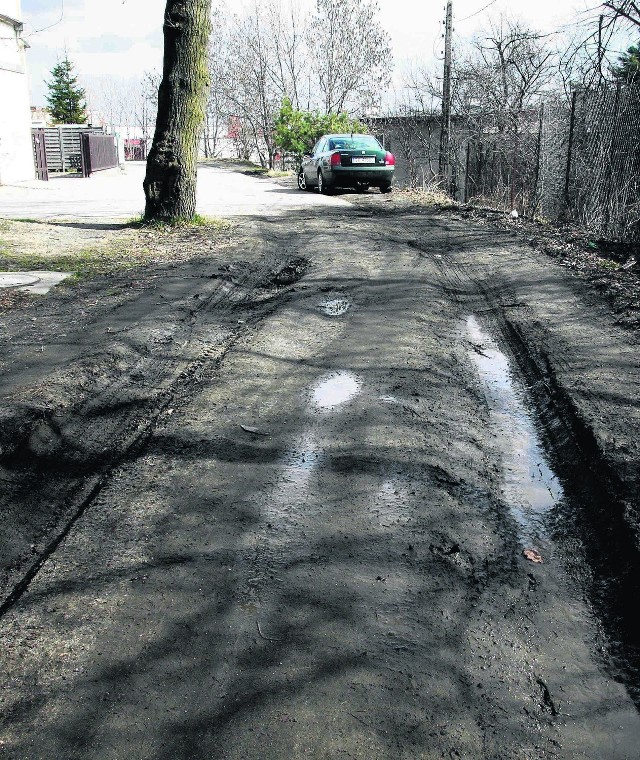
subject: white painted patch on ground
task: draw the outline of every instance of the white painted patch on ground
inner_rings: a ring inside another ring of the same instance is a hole
[[[41,295],[48,293],[50,289],[70,276],[71,273],[46,271],[34,271],[32,272],[0,272],[0,288],[14,288],[23,292]]]

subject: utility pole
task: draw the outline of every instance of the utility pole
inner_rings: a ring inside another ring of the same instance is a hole
[[[444,64],[442,108],[442,119],[440,141],[439,164],[439,174],[442,180],[447,182],[449,174],[449,158],[451,115],[451,71],[452,49],[452,0],[448,0],[446,8]]]

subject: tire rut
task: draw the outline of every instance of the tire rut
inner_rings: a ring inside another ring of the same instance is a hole
[[[435,265],[444,291],[458,305],[461,319],[468,314],[482,314],[506,351],[528,390],[540,434],[555,471],[563,483],[568,498],[562,516],[569,526],[554,535],[560,545],[569,540],[568,554],[576,551],[573,543],[577,537],[581,545],[580,560],[589,570],[585,591],[606,633],[608,658],[604,663],[606,669],[625,685],[636,706],[640,704],[640,642],[632,619],[634,606],[639,590],[637,579],[640,568],[640,537],[637,500],[638,484],[631,473],[610,457],[593,425],[562,378],[570,375],[570,363],[557,353],[552,356],[541,340],[534,341],[526,331],[531,319],[527,303],[519,299],[505,278],[491,279],[496,273],[479,261],[458,262],[451,238],[457,231],[445,227],[446,245],[410,240],[408,244]],[[535,257],[526,250],[522,255],[533,261]],[[538,333],[545,334],[546,326],[538,324]]]
[[[252,325],[277,308],[285,288],[303,275],[308,263],[302,257],[280,254],[266,254],[256,266],[242,261],[206,279],[180,308],[183,314],[174,324],[169,336],[163,335],[163,352],[158,351],[153,340],[154,323],[168,309],[156,310],[148,319],[149,325],[146,331],[135,325],[119,334],[117,347],[112,344],[90,360],[96,366],[110,366],[114,352],[126,359],[126,368],[105,388],[89,394],[62,414],[44,408],[27,420],[8,426],[8,431],[22,428],[20,441],[12,446],[0,459],[0,479],[10,485],[0,502],[10,499],[13,513],[36,514],[36,520],[21,527],[37,554],[29,560],[14,557],[11,566],[5,570],[5,594],[0,606],[0,617],[15,604],[44,565],[103,488],[116,468],[141,451],[162,415],[188,395],[201,373],[215,368]],[[67,393],[78,395],[78,389],[70,386]],[[235,315],[246,312],[246,319],[234,319]]]

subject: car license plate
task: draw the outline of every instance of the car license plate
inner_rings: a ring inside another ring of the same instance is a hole
[[[375,157],[371,156],[365,156],[363,157],[352,157],[352,164],[375,164]]]

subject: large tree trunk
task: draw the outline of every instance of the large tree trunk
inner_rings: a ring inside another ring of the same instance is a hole
[[[164,54],[163,75],[158,94],[158,115],[153,143],[147,161],[146,176],[143,184],[146,198],[145,220],[193,219],[196,208],[196,183],[198,146],[203,127],[209,82],[207,55],[210,28],[211,0],[167,0],[164,25]]]

